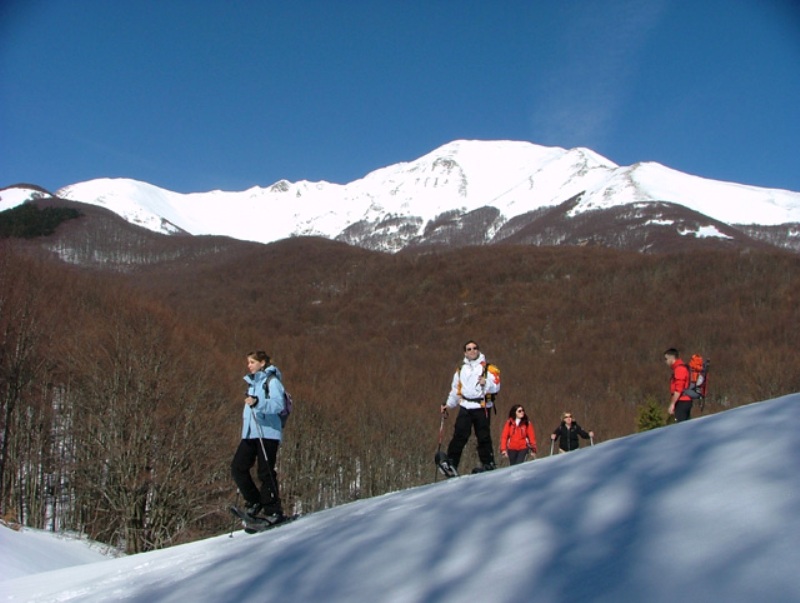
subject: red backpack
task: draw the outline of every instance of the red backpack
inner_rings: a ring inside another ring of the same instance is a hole
[[[682,394],[694,400],[699,399],[700,401],[701,411],[703,406],[707,391],[707,379],[709,367],[709,360],[697,354],[691,356],[688,364],[689,376],[689,386]]]

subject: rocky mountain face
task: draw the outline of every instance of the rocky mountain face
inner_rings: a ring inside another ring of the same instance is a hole
[[[27,198],[55,198],[104,207],[130,223],[163,234],[218,235],[264,243],[295,236],[319,236],[375,251],[392,252],[422,248],[504,244],[545,245],[595,245],[646,252],[664,252],[688,249],[781,248],[800,252],[800,193],[709,180],[685,174],[651,162],[621,167],[588,149],[563,149],[510,141],[455,141],[411,162],[381,168],[352,183],[344,184],[280,181],[268,187],[238,192],[174,193],[146,183],[123,179],[100,179],[72,185],[51,194],[28,184],[0,190],[0,212]]]

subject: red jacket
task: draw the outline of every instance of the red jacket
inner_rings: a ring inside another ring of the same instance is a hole
[[[682,393],[688,389],[690,384],[690,375],[688,366],[680,359],[676,359],[672,366],[672,376],[670,382],[670,393],[671,395],[676,392],[680,392]],[[682,395],[677,399],[680,401],[689,401],[693,400],[688,396]]]
[[[521,423],[517,426],[515,418],[509,418],[506,422],[502,431],[500,447],[501,451],[512,450],[523,450],[529,447],[536,453],[536,444],[535,433],[533,424],[529,419],[527,424]]]

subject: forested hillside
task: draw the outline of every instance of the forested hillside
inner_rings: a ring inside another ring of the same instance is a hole
[[[669,374],[661,353],[670,346],[711,357],[710,394],[705,413],[800,390],[795,348],[800,340],[800,257],[789,253],[729,252],[647,255],[596,248],[479,247],[428,253],[379,254],[320,239],[296,238],[265,246],[218,238],[160,237],[148,247],[137,246],[135,264],[76,261],[59,241],[58,254],[80,265],[66,265],[54,255],[31,253],[33,243],[11,239],[0,244],[0,394],[2,398],[2,512],[33,526],[53,525],[86,530],[92,537],[138,552],[217,533],[231,526],[224,509],[236,497],[228,466],[240,432],[246,353],[262,347],[273,357],[297,403],[281,450],[279,467],[287,509],[305,512],[434,480],[439,413],[464,342],[472,337],[503,373],[498,415],[492,419],[495,443],[510,405],[524,403],[535,424],[542,454],[562,410],[573,410],[579,423],[605,440],[636,431],[637,406],[654,399],[666,406]],[[476,460],[471,443],[462,463],[466,469]],[[35,249],[54,249],[53,239],[42,239]],[[452,429],[452,416],[446,424],[446,442]],[[75,229],[78,219],[62,226]]]

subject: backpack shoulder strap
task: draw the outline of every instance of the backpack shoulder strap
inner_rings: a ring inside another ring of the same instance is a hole
[[[263,385],[265,393],[269,396],[269,384],[272,379],[278,379],[278,381],[281,381],[276,372],[269,371]]]
[[[492,402],[493,404],[494,413],[497,414],[497,405],[493,403],[495,403],[498,394],[485,394],[485,402]],[[497,367],[493,365],[486,359],[483,369],[483,377],[488,380],[488,376],[490,367],[494,367],[497,371]]]

